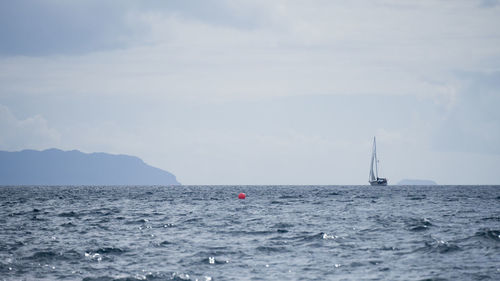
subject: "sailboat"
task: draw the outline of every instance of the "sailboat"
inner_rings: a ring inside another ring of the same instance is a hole
[[[373,143],[372,153],[369,180],[370,185],[375,186],[386,186],[387,184],[387,179],[385,178],[380,178],[378,175],[378,162],[376,152],[376,140],[374,136]]]

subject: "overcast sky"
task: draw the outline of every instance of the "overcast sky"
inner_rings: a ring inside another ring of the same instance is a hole
[[[376,135],[382,176],[386,176],[392,184],[404,178],[432,179],[441,184],[500,184],[500,2],[493,0],[416,1],[384,0],[362,1],[233,1],[78,1],[49,0],[45,1],[0,1],[0,149],[10,151],[53,148],[135,155],[151,165],[170,171],[184,184],[367,184],[372,138]]]

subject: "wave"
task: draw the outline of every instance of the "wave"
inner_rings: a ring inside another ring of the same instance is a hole
[[[500,222],[500,216],[493,216],[491,217],[487,217],[480,219],[483,221],[495,221]]]
[[[426,199],[426,195],[410,195],[405,198],[408,200],[412,200],[417,201],[424,200]]]
[[[322,232],[318,232],[320,233],[309,235],[301,235],[289,238],[291,240],[293,240],[299,242],[320,242],[324,240],[329,240],[338,239],[339,237],[335,235],[329,234]]]
[[[33,221],[47,221],[47,219],[38,217],[39,216],[35,215],[30,219]]]
[[[116,247],[104,247],[102,248],[98,248],[97,250],[93,251],[94,253],[105,254],[121,254],[125,252],[126,252],[126,250]]]
[[[342,193],[338,192],[331,192],[326,195],[332,196],[335,196],[342,195]]]
[[[276,253],[288,252],[292,251],[286,248],[287,247],[279,246],[259,246],[255,248],[257,249],[256,250],[260,252],[267,253]]]
[[[406,221],[406,223],[407,229],[411,231],[417,232],[421,231],[425,231],[429,229],[429,228],[434,225],[426,218],[417,219],[413,218],[411,218]]]
[[[59,217],[75,217],[75,218],[80,216],[81,215],[73,211],[69,211],[71,212],[63,212],[58,214]]]
[[[95,250],[89,250],[85,251],[85,257],[86,257],[92,260],[100,261],[104,259],[107,260],[113,260],[113,256],[118,256],[125,252],[127,252],[126,251],[120,248],[114,247],[103,247]]]
[[[276,232],[281,233],[287,233],[290,231],[286,228],[291,228],[295,225],[291,224],[285,223],[279,222],[281,223],[277,223],[271,227],[274,229],[276,229]]]
[[[84,281],[126,281],[149,280],[158,280],[181,281],[188,281],[192,280],[209,281],[213,281],[212,277],[208,276],[204,276],[201,278],[197,278],[193,279],[189,274],[185,273],[173,273],[169,274],[159,273],[149,273],[144,275],[124,276],[108,276],[90,277],[86,277],[81,280]]]
[[[203,220],[201,217],[197,217],[195,218],[191,218],[187,219],[182,223],[192,223],[204,221]]]
[[[459,251],[462,249],[457,245],[456,244],[441,240],[436,240],[433,242],[425,242],[425,246],[414,251],[418,252],[435,253],[445,254],[454,252]]]
[[[490,241],[500,242],[500,231],[496,230],[484,229],[475,233],[473,237],[477,237],[485,240]]]
[[[273,225],[273,228],[290,228],[294,226],[295,225],[287,223],[279,222],[281,223],[277,223]]]
[[[52,261],[57,260],[76,260],[80,259],[83,255],[77,252],[78,251],[71,250],[64,252],[60,252],[48,249],[44,249],[46,250],[41,250],[36,252],[32,255],[28,257],[25,257],[25,259],[32,260],[36,261],[40,263]]]
[[[354,198],[359,199],[379,199],[380,197],[381,196],[366,194],[361,194],[363,195],[358,195],[354,196]]]
[[[281,199],[299,199],[305,197],[301,194],[297,194],[299,195],[282,195],[278,198]]]
[[[220,231],[217,231],[217,233],[229,234],[241,236],[252,235],[260,236],[261,235],[268,235],[276,233],[274,232],[276,231],[266,230],[244,231],[229,231],[224,230]]]
[[[150,220],[146,219],[141,218],[141,219],[134,220],[130,220],[125,222],[126,225],[131,225],[144,224],[150,222],[148,221]],[[121,220],[121,217],[116,218]]]
[[[40,252],[35,252],[33,255],[29,257],[29,259],[38,260],[51,260],[63,255],[60,254],[52,251],[38,251]]]
[[[500,230],[493,230],[486,228],[480,230],[476,232],[472,235],[465,238],[456,240],[456,242],[463,244],[465,248],[466,247],[480,248],[485,247],[489,248],[492,242],[496,248],[499,246],[498,242],[500,242]]]
[[[298,241],[306,242],[311,241],[319,241],[324,238],[323,237],[323,235],[326,233],[321,232],[320,233],[309,235],[302,235],[291,238]]]

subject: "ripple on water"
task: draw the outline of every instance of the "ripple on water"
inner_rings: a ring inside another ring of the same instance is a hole
[[[489,217],[481,218],[481,221],[491,221],[500,222],[500,216],[493,216]]]
[[[415,251],[419,252],[434,253],[447,254],[459,251],[462,249],[457,245],[453,243],[442,240],[435,240],[432,242],[425,242],[425,246],[418,249]]]
[[[58,214],[59,217],[65,217],[76,218],[80,216],[80,214],[76,212],[72,211],[68,212],[63,212]]]
[[[418,201],[425,200],[427,198],[425,194],[420,194],[422,195],[410,195],[406,197],[408,201],[409,200]]]
[[[111,254],[118,255],[123,253],[127,251],[126,250],[116,247],[101,247],[103,248],[99,248],[96,250],[91,252],[93,252],[101,254]]]
[[[81,259],[82,255],[76,251],[72,250],[61,252],[50,250],[46,249],[48,250],[43,250],[35,252],[34,254],[25,258],[25,259],[30,260],[36,261],[40,263],[44,263],[53,261],[58,260],[71,261]]]
[[[487,229],[483,229],[475,233],[473,237],[476,237],[490,241],[499,242],[500,242],[500,231],[496,230]]]
[[[282,246],[259,246],[255,248],[258,251],[266,254],[275,253],[279,253],[290,252],[291,250],[286,247]]]
[[[281,223],[277,223],[273,225],[273,228],[291,228],[295,225],[289,223],[279,222]]]
[[[405,223],[408,230],[416,232],[429,230],[428,229],[433,225],[428,218],[411,218],[407,220],[406,221]]]
[[[142,219],[133,220],[129,220],[124,223],[127,225],[131,225],[144,224],[149,222],[149,220],[147,219],[140,218]],[[121,220],[124,218],[120,219]]]
[[[295,240],[303,242],[315,241],[328,240],[333,239],[337,239],[338,237],[338,236],[330,234],[324,233],[325,232],[321,232],[316,234],[310,235],[301,235],[294,237]]]
[[[103,260],[112,261],[118,256],[119,256],[127,251],[117,247],[103,247],[93,250],[89,250],[85,251],[85,257],[91,260],[94,260],[99,262]]]
[[[28,259],[35,260],[41,262],[43,262],[55,259],[62,258],[62,254],[48,250],[46,251],[40,251],[36,252],[32,255],[27,258]]]
[[[177,273],[177,272],[169,274],[159,273],[160,272],[152,273],[150,272],[145,274],[125,275],[109,276],[87,277],[83,278],[82,281],[126,281],[149,280],[158,280],[181,281],[188,281],[192,280],[205,281],[211,281],[214,279],[209,276],[204,276],[193,279],[189,274],[185,273]]]

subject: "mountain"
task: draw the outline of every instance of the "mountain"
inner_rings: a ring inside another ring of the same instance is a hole
[[[83,153],[77,150],[67,151],[56,149],[49,149],[44,151],[28,150],[14,152],[0,151],[0,185],[7,185],[180,185],[175,176],[168,172],[148,165],[137,157],[125,155],[115,155],[104,153]]]
[[[403,179],[396,184],[399,185],[437,185],[437,183],[431,180],[419,179]]]

